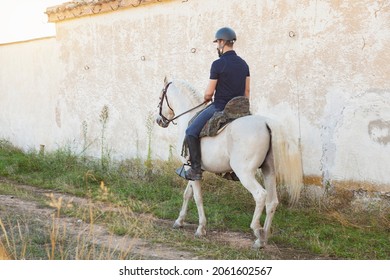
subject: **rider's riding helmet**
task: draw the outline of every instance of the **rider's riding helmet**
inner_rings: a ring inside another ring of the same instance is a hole
[[[236,40],[236,34],[233,29],[232,29],[228,27],[223,27],[218,30],[215,35],[215,39],[214,42],[217,42],[217,40],[224,40],[227,42],[234,43]]]

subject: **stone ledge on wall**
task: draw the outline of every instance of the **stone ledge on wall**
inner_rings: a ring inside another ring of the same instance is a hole
[[[170,0],[75,0],[77,1],[66,2],[60,5],[55,6],[47,8],[45,13],[48,15],[48,22],[53,23],[76,18],[98,14],[116,11],[120,9],[129,8],[135,8],[144,5],[160,2],[167,2]]]

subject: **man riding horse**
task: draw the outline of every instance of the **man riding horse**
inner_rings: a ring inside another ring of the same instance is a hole
[[[216,112],[224,110],[226,104],[235,97],[240,96],[245,96],[249,99],[250,87],[250,76],[249,67],[245,61],[240,57],[236,53],[233,49],[234,42],[236,41],[236,33],[230,28],[224,27],[216,31],[214,43],[217,43],[217,47],[219,58],[212,63],[210,73],[210,79],[204,95],[204,101],[207,102],[214,100],[211,104],[198,115],[187,128],[185,140],[189,148],[191,168],[184,173],[184,178],[193,181],[202,179],[200,140],[199,136],[202,129],[207,122]]]

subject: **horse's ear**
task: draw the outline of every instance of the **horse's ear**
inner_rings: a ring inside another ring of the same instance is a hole
[[[164,78],[164,85],[165,87],[168,83],[168,80],[166,75]]]

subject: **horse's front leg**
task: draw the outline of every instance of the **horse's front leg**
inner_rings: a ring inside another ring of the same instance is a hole
[[[196,237],[200,237],[206,235],[206,218],[203,205],[203,201],[200,181],[191,181],[193,187],[194,197],[196,204],[198,212],[199,220],[199,224],[195,234]]]
[[[192,186],[191,181],[189,181],[183,195],[183,202],[181,210],[178,217],[173,226],[174,228],[178,228],[183,227],[185,218],[187,213],[188,205],[189,202],[193,195],[193,190]]]

